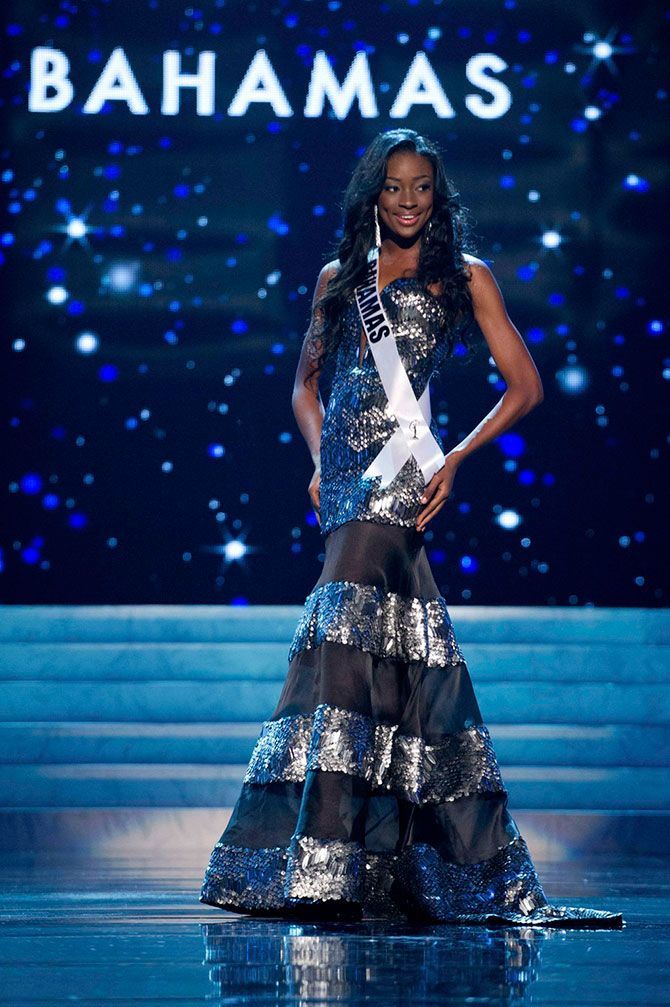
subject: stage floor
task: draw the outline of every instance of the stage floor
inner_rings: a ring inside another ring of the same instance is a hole
[[[2,929],[0,1003],[14,1005],[93,1004],[186,1005],[203,1004],[411,1004],[468,1004],[637,1005],[670,1003],[670,861],[660,857],[598,857],[566,863],[535,863],[550,901],[623,911],[626,927],[613,931],[403,924],[378,920],[359,923],[303,923],[238,916],[198,903],[202,865],[189,856],[157,848],[153,855],[94,858],[75,853],[43,854],[5,853],[0,871]]]

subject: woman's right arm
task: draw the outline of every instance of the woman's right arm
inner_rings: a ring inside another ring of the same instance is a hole
[[[308,490],[311,500],[320,522],[319,510],[320,460],[320,441],[325,411],[320,395],[318,386],[320,370],[313,371],[316,360],[323,347],[319,338],[323,323],[323,315],[321,309],[315,309],[316,302],[324,293],[329,280],[337,271],[339,264],[337,260],[324,266],[321,270],[316,284],[312,302],[312,312],[310,324],[304,339],[296,372],[292,396],[292,407],[299,428],[308,446],[315,468]]]

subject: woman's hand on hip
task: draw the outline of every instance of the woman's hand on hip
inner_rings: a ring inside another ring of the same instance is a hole
[[[433,476],[425,487],[421,500],[424,505],[417,515],[416,525],[417,531],[423,531],[430,520],[440,511],[450,494],[457,469],[454,464],[446,461],[443,467]]]

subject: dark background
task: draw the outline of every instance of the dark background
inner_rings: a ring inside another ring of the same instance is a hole
[[[335,253],[343,189],[364,146],[381,130],[406,125],[437,140],[461,199],[470,210],[478,255],[489,263],[544,381],[545,401],[504,436],[466,459],[428,537],[429,557],[442,593],[452,603],[662,606],[668,604],[662,556],[667,508],[661,475],[667,452],[665,395],[670,369],[667,344],[667,14],[661,5],[525,3],[173,3],[115,1],[111,3],[14,3],[4,7],[1,274],[3,278],[3,510],[0,579],[4,603],[301,603],[321,571],[323,541],[309,505],[310,457],[291,413],[290,392],[319,268]],[[447,449],[473,429],[505,390],[480,335],[475,359],[453,358],[431,390]],[[314,52],[325,49],[341,82],[358,50],[367,50],[380,115],[363,119],[356,102],[345,119],[303,116]],[[183,89],[179,115],[161,115],[162,53],[179,49],[183,72],[195,72],[198,52],[216,51],[216,112],[198,117],[193,89]],[[29,112],[30,59],[35,46],[50,46],[67,54],[75,98],[60,112]],[[83,114],[82,106],[115,46],[123,47],[150,113],[134,116],[123,101],[108,101],[98,115]],[[425,51],[457,115],[440,119],[429,105],[415,104],[405,119],[389,118],[388,111],[416,52]],[[509,65],[498,76],[512,92],[512,107],[496,120],[477,117],[466,108],[465,95],[481,92],[466,79],[465,64],[477,52],[494,52]],[[281,119],[268,104],[252,104],[241,118],[226,112],[256,50],[265,48],[294,113]],[[86,220],[82,240],[65,232],[72,217]],[[81,333],[95,334],[96,352],[78,351]],[[516,529],[498,525],[500,510],[520,515]],[[555,229],[562,237],[558,248],[543,247],[542,234]],[[610,60],[593,57],[598,39],[614,47]],[[68,291],[62,304],[49,301],[54,286]]]

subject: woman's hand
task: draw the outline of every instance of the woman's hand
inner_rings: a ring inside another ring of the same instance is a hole
[[[320,526],[321,523],[320,514],[320,467],[317,466],[308,487],[308,492]]]
[[[441,509],[449,496],[455,476],[457,466],[447,458],[443,466],[430,480],[426,487],[420,501],[425,504],[417,516],[416,527],[418,531],[423,531],[426,525]]]

